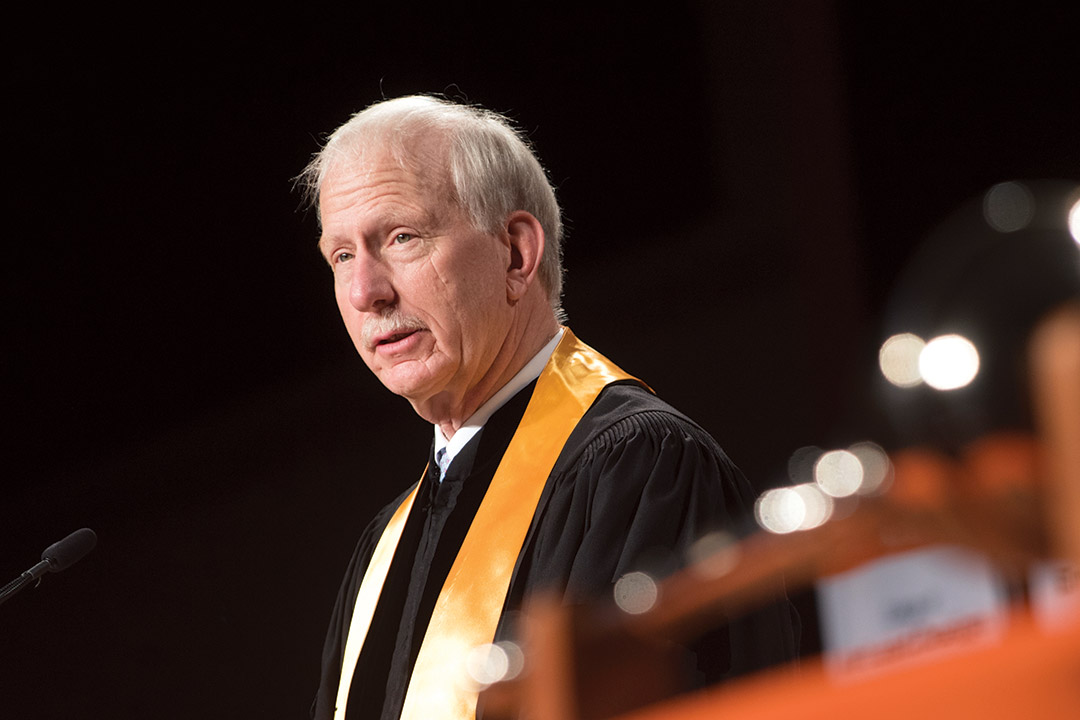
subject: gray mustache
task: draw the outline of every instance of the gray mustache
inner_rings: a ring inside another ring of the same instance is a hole
[[[391,334],[411,332],[426,329],[425,325],[416,317],[405,314],[397,308],[393,308],[381,315],[368,319],[365,323],[361,333],[361,339],[363,346],[369,349],[374,348],[377,338]]]

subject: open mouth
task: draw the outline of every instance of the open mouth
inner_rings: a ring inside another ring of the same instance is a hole
[[[403,331],[384,336],[380,338],[375,342],[376,346],[382,346],[396,343],[418,332],[418,330],[406,330]]]
[[[427,329],[423,322],[416,318],[395,313],[387,316],[369,319],[361,330],[361,338],[364,348],[372,352],[378,350],[389,352],[406,348],[409,344],[409,339],[421,332]]]

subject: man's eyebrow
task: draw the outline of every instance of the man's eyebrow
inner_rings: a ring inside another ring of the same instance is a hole
[[[394,207],[386,208],[385,213],[378,224],[382,232],[388,232],[393,228],[400,226],[407,226],[414,227],[419,230],[428,230],[438,222],[439,213],[427,206],[414,207]]]
[[[446,211],[429,207],[391,207],[383,209],[383,214],[367,228],[370,233],[376,236],[387,233],[392,229],[401,226],[412,227],[421,232],[431,232],[440,222],[442,213]],[[325,227],[316,244],[319,252],[326,258],[330,247],[337,242],[337,236],[326,232]],[[343,241],[347,243],[353,242],[347,238]]]
[[[330,251],[330,246],[333,244],[334,240],[324,233],[325,234],[321,234],[316,244],[316,248],[323,257],[328,259],[328,254]]]

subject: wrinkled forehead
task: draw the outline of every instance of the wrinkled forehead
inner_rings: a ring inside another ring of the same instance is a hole
[[[355,211],[372,212],[377,208],[385,219],[401,211],[400,207],[408,207],[412,224],[418,221],[415,212],[422,211],[426,227],[436,226],[438,219],[457,215],[462,212],[459,204],[455,202],[448,180],[448,174],[442,166],[410,155],[398,155],[385,146],[373,146],[368,148],[335,158],[335,162],[325,166],[318,199],[318,214],[322,232],[331,232],[342,218]]]

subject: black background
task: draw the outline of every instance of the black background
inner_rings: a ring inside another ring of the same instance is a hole
[[[509,113],[528,131],[556,184],[569,222],[566,304],[574,330],[708,428],[760,488],[785,482],[786,459],[800,446],[890,440],[873,380],[883,310],[899,273],[921,240],[955,209],[1004,179],[1080,178],[1080,110],[1074,42],[1078,13],[1065,2],[948,4],[668,2],[659,10],[613,5],[574,10],[297,8],[252,14],[165,6],[157,17],[22,10],[3,31],[4,242],[0,572],[13,577],[34,563],[44,547],[80,526],[95,528],[100,546],[84,562],[7,602],[0,611],[0,707],[4,717],[304,717],[314,692],[321,639],[342,569],[367,518],[421,471],[431,430],[368,376],[336,318],[328,272],[314,248],[318,228],[290,184],[325,134],[374,99],[415,92],[441,92]]]

